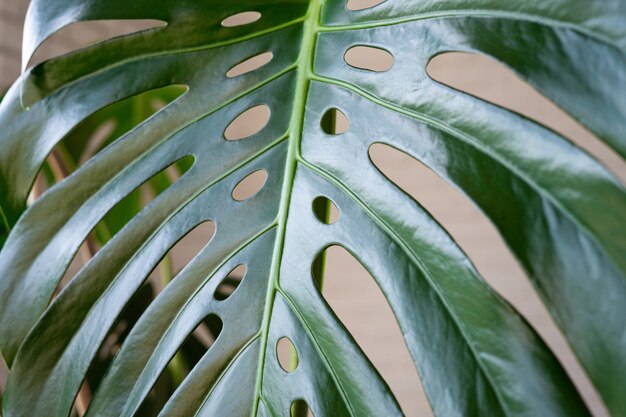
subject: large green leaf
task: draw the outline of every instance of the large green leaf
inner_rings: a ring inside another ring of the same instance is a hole
[[[528,324],[484,282],[450,236],[423,208],[384,177],[369,160],[368,149],[374,143],[387,143],[416,158],[464,192],[490,218],[528,274],[613,415],[626,417],[626,329],[622,323],[626,313],[626,189],[600,163],[556,133],[516,114],[444,86],[427,77],[426,67],[431,58],[446,51],[477,52],[501,61],[585,125],[619,154],[626,157],[626,3],[620,0],[454,0],[438,1],[390,0],[361,11],[347,10],[345,0],[243,0],[228,2],[213,0],[33,0],[27,17],[24,63],[47,37],[73,22],[106,19],[158,19],[168,25],[114,39],[41,64],[24,74],[1,103],[0,206],[7,239],[0,255],[0,348],[11,369],[3,410],[6,416],[67,416],[94,356],[152,270],[175,243],[198,224],[211,219],[217,226],[216,236],[156,298],[137,321],[95,391],[87,416],[135,415],[170,360],[200,322],[215,314],[225,323],[222,333],[162,408],[161,415],[286,416],[295,400],[304,398],[316,416],[382,416],[402,414],[392,392],[324,300],[311,274],[315,258],[329,245],[340,244],[356,256],[371,273],[391,305],[436,416],[583,416],[590,415],[560,364]],[[188,92],[111,144],[26,209],[30,187],[50,151],[91,115],[121,99],[173,84],[187,85]],[[119,201],[157,173],[189,154],[196,160],[190,170],[143,209],[107,243],[57,297],[53,292],[83,240]],[[224,130],[240,113],[261,103],[271,108],[271,120],[260,132],[238,141],[226,141]],[[352,67],[342,57],[355,44],[388,50],[396,59],[390,71],[376,73]],[[260,193],[237,202],[230,193],[244,177],[262,168],[269,176]],[[224,277],[237,265],[246,264],[248,273],[233,295],[222,302],[213,296]],[[277,340],[286,336],[293,342],[300,362],[293,373],[282,371],[275,354]],[[229,68],[266,50],[274,53],[271,63],[242,76],[226,77]],[[331,199],[342,216],[331,226],[316,219],[312,203],[319,195]],[[330,108],[338,108],[350,118],[350,130],[337,136],[320,123]],[[259,11],[262,19],[244,26],[222,27],[221,20],[243,11]]]

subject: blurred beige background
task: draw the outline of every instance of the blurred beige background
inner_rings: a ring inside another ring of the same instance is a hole
[[[375,160],[392,179],[421,203],[441,222],[469,255],[488,282],[530,321],[560,358],[596,416],[603,417],[608,415],[581,369],[559,330],[555,326],[518,265],[506,248],[498,234],[477,208],[462,195],[411,158],[382,148],[374,156]],[[391,386],[408,416],[432,416],[431,412],[421,390],[418,378],[390,310],[377,287],[364,269],[345,251],[332,248],[329,254],[324,294],[334,309]],[[570,138],[606,163],[623,182],[626,178],[626,165],[615,154],[569,117],[514,76],[511,72],[484,58],[458,54],[451,54],[436,60],[430,69],[432,75],[443,82],[514,110],[543,123]],[[0,0],[0,90],[5,90],[18,75],[21,39],[21,27],[27,4],[27,0]],[[53,38],[37,56],[36,61],[65,52],[107,37],[112,33],[137,29],[129,24],[95,22],[67,31]],[[186,239],[175,259],[179,269],[199,248],[200,237],[197,241]],[[3,385],[5,377],[0,370],[0,389]]]

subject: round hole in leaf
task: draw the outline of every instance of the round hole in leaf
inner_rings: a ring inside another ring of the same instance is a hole
[[[231,271],[228,274],[221,282],[216,289],[214,295],[215,299],[221,301],[225,300],[231,296],[235,291],[245,276],[247,271],[247,267],[243,264],[239,264]]]
[[[334,224],[339,220],[340,214],[339,210],[332,200],[324,196],[318,196],[313,201],[312,208],[315,215],[317,219],[321,222],[325,224]]]
[[[321,121],[321,125],[322,129],[326,134],[333,135],[339,135],[344,133],[348,131],[350,124],[350,122],[348,118],[343,112],[336,108],[331,108],[326,111],[322,117]]]
[[[304,416],[309,417],[314,417],[314,416],[308,405],[304,399],[298,399],[292,403],[290,410],[290,417],[300,417]]]
[[[249,174],[238,183],[233,190],[232,197],[237,201],[244,201],[256,195],[264,186],[267,180],[267,171],[260,169]]]
[[[391,69],[394,64],[394,57],[390,52],[384,49],[372,46],[358,45],[347,50],[344,56],[344,59],[347,64],[353,67],[364,70],[374,72],[385,72]]]
[[[225,139],[232,141],[244,139],[249,137],[258,133],[266,126],[270,119],[271,111],[267,105],[257,105],[246,110],[237,116],[226,128],[224,134]]]
[[[150,276],[150,280],[155,290],[162,291],[164,285],[166,285],[188,265],[211,241],[215,235],[216,229],[216,223],[210,220],[207,220],[197,225],[180,238],[175,244],[170,247],[163,257],[161,261],[153,271]]]
[[[294,345],[290,339],[286,337],[281,337],[278,341],[276,345],[276,356],[279,364],[281,368],[285,371],[290,373],[295,371],[297,369],[299,361],[298,356],[296,349]]]
[[[225,75],[229,78],[233,78],[256,70],[266,65],[273,60],[273,54],[270,52],[265,52],[249,58],[233,66]]]
[[[204,320],[200,322],[191,334],[198,343],[207,349],[213,346],[214,343],[219,336],[223,328],[223,323],[220,317],[214,314],[209,314]]]
[[[346,5],[347,9],[353,11],[357,11],[366,9],[371,8],[385,2],[387,0],[348,0]]]
[[[221,22],[221,25],[228,28],[233,27],[241,26],[253,23],[257,21],[262,17],[261,13],[254,11],[246,11],[232,15],[228,17]]]

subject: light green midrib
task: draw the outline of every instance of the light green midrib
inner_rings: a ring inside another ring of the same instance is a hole
[[[300,54],[298,58],[297,67],[296,93],[294,99],[294,105],[289,126],[289,142],[283,186],[281,194],[281,201],[277,218],[278,227],[272,259],[270,274],[261,329],[261,342],[252,411],[252,415],[256,417],[258,413],[259,403],[261,399],[265,366],[265,359],[267,354],[270,323],[279,280],[280,268],[283,253],[289,207],[291,200],[291,195],[295,178],[296,158],[302,135],[303,117],[309,81],[309,72],[312,65],[312,57],[316,34],[315,27],[318,22],[314,19],[319,18],[320,6],[318,0],[312,0],[306,15]]]
[[[277,218],[278,229],[266,299],[263,323],[261,330],[261,344],[258,369],[252,413],[253,417],[257,416],[262,393],[265,359],[267,354],[269,330],[276,295],[280,292],[279,281],[280,269],[283,253],[287,222],[292,193],[299,157],[303,131],[306,106],[309,87],[312,79],[314,56],[321,15],[323,0],[312,0],[306,17],[300,54],[298,61],[296,91],[290,127],[289,147],[286,164],[283,188],[281,195],[281,204]],[[330,370],[336,385],[344,402],[350,410],[351,415],[356,415],[341,385],[332,371]]]

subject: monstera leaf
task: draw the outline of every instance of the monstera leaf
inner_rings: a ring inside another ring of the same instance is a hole
[[[165,416],[281,416],[300,413],[303,400],[315,416],[389,416],[403,413],[391,391],[321,295],[320,253],[332,244],[345,247],[369,270],[391,305],[436,416],[585,416],[590,414],[557,360],[529,325],[485,283],[446,231],[419,205],[387,179],[368,158],[371,144],[386,143],[416,158],[465,193],[490,218],[528,274],[613,416],[626,416],[626,326],[626,189],[601,164],[555,132],[519,115],[439,84],[428,76],[426,65],[439,53],[458,51],[484,54],[505,64],[587,127],[622,157],[626,156],[626,3],[620,0],[389,0],[363,10],[350,10],[344,0],[160,0],[32,0],[27,19],[23,62],[51,35],[74,22],[113,19],[155,19],[166,25],[112,39],[46,62],[26,71],[5,97],[0,108],[0,200],[5,240],[0,257],[0,348],[11,370],[3,406],[5,416],[68,416],[98,350],[141,293],[148,276],[173,245],[197,225],[211,220],[217,229],[210,243],[158,294],[133,325],[93,391],[86,416],[127,416],[141,414],[150,391],[197,327],[208,320],[224,324],[216,340],[154,414]],[[123,99],[172,85],[185,85],[186,93],[108,145],[27,208],[27,199],[39,170],[57,144],[79,131],[81,121]],[[57,293],[57,287],[79,247],[107,214],[142,184],[185,158],[193,158],[193,165],[115,233],[74,278]],[[264,128],[245,137],[227,137],[226,130],[245,111],[263,105],[272,113]],[[346,62],[354,47],[393,57],[393,63],[382,69]],[[258,193],[239,198],[233,192],[250,175],[263,170],[268,178]],[[276,356],[276,343],[285,337],[292,341],[295,369],[283,369]],[[248,72],[235,71],[240,63],[270,51],[272,60]],[[232,294],[223,290],[235,268],[244,265],[247,272]],[[349,130],[339,134],[332,120],[340,111],[350,120]],[[334,224],[327,218],[332,204],[341,216]]]

